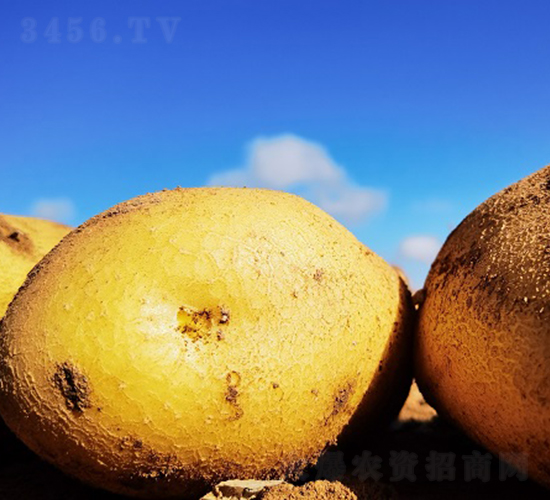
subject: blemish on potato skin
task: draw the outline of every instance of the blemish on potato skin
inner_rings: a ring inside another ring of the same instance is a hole
[[[232,408],[234,413],[229,417],[229,421],[234,421],[239,419],[243,416],[244,412],[240,406],[238,399],[239,395],[238,387],[241,381],[241,377],[239,373],[235,371],[231,371],[226,375],[227,388],[225,394],[225,400]]]
[[[7,221],[4,217],[0,216],[0,243],[4,243],[11,249],[17,253],[28,255],[33,255],[35,251],[34,244],[27,234],[18,230]]]
[[[220,308],[220,316],[219,323],[221,324],[225,324],[229,323],[230,317],[230,312],[228,309],[224,308]]]
[[[346,404],[349,398],[349,393],[347,388],[343,388],[338,391],[334,399],[333,410],[332,415],[337,415],[342,409]]]
[[[133,437],[129,436],[126,436],[121,439],[120,444],[120,448],[121,450],[128,449],[132,449],[136,451],[137,452],[143,448],[143,443],[141,439],[137,439]]]
[[[332,410],[327,421],[331,418],[335,417],[346,410],[349,401],[355,390],[355,384],[351,382],[348,382],[337,390],[334,395],[333,398]]]
[[[177,314],[178,330],[187,338],[194,342],[200,340],[207,341],[213,338],[220,340],[224,339],[225,335],[221,327],[227,326],[230,320],[230,310],[222,306],[209,309],[207,308],[199,309],[189,306],[181,306]]]
[[[227,374],[226,379],[228,385],[231,386],[236,387],[240,385],[241,379],[241,375],[236,371],[232,371]]]
[[[228,386],[225,395],[225,400],[231,404],[233,405],[237,405],[237,398],[239,394],[237,388],[232,386]]]
[[[316,269],[314,274],[313,277],[316,281],[320,282],[323,278],[324,274],[324,270],[321,268],[317,268],[319,269]]]
[[[53,383],[60,392],[64,399],[68,409],[75,412],[82,413],[86,409],[91,407],[90,398],[91,391],[87,378],[77,368],[67,362],[58,365],[53,378]]]
[[[374,255],[374,251],[373,253],[371,250],[364,246],[363,247],[362,245],[361,250],[365,256],[370,257]]]

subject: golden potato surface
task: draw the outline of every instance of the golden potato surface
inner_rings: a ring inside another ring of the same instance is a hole
[[[8,310],[0,334],[0,411],[10,427],[34,451],[63,470],[95,486],[135,496],[158,498],[197,498],[213,484],[229,478],[296,478],[340,433],[353,416],[350,430],[376,420],[384,411],[401,404],[410,385],[408,325],[410,310],[409,294],[396,272],[326,213],[297,196],[269,190],[222,188],[197,188],[158,192],[133,199],[97,216],[70,234],[35,270]]]

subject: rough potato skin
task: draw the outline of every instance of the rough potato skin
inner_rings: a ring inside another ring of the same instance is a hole
[[[4,314],[9,304],[24,281],[28,273],[41,258],[48,252],[70,231],[69,227],[51,221],[27,217],[0,214],[0,319]]]
[[[384,411],[384,399],[394,391],[398,398],[411,381],[408,364],[387,369],[385,359],[401,359],[395,352],[410,348],[404,325],[411,298],[394,270],[327,214],[299,197],[267,189],[197,188],[157,192],[128,201],[96,217],[74,231],[34,269],[8,311],[0,331],[0,411],[11,428],[34,451],[63,470],[95,486],[138,497],[196,499],[219,481],[232,478],[294,479],[333,442],[364,400],[377,402],[365,415],[365,421]],[[379,373],[387,373],[387,384],[382,384]]]
[[[472,437],[495,453],[510,454],[507,459],[520,467],[527,460],[529,474],[543,485],[550,486],[550,165],[495,195],[475,209],[449,236],[432,267],[425,285],[425,300],[420,309],[415,352],[415,368],[419,385],[433,406],[453,420]]]
[[[24,282],[27,275],[37,262],[48,252],[70,231],[69,227],[51,221],[27,217],[0,214],[0,320],[4,315],[9,304],[12,300],[20,287]],[[8,447],[11,440],[11,436],[0,417],[0,453]]]

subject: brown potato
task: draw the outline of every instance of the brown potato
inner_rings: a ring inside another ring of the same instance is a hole
[[[449,417],[473,438],[521,468],[526,460],[529,474],[543,484],[550,487],[550,165],[493,196],[474,210],[449,236],[432,267],[425,285],[425,299],[420,309],[415,360],[417,379],[422,390],[437,411]]]

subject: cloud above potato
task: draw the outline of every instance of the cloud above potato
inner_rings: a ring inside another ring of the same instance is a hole
[[[399,255],[405,259],[419,262],[430,265],[435,259],[441,247],[441,243],[437,237],[429,235],[415,235],[404,238],[401,242],[399,248]]]
[[[386,208],[388,197],[385,191],[357,184],[352,181],[344,168],[336,163],[327,150],[321,144],[290,134],[278,135],[280,136],[258,138],[249,143],[246,163],[243,167],[218,173],[210,177],[208,184],[212,186],[261,187],[291,191],[303,196],[346,223],[360,223]]]
[[[43,198],[37,200],[32,204],[30,212],[31,216],[68,224],[72,223],[76,214],[75,204],[69,198]]]

